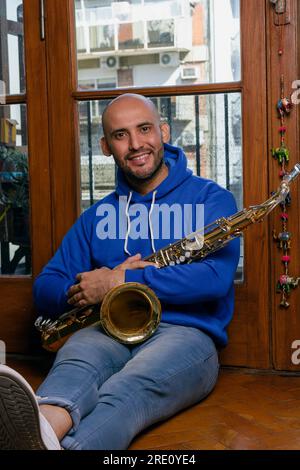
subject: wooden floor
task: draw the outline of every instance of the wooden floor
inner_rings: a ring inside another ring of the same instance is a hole
[[[152,427],[135,439],[129,449],[162,450],[220,450],[233,449],[237,450],[254,449],[260,450],[265,449],[300,449],[300,377],[257,373],[249,371],[223,369],[216,387],[210,396],[200,404],[182,412],[168,421]],[[7,363],[21,372],[34,388],[38,386],[47,372],[48,365],[36,360],[31,362],[10,358]]]

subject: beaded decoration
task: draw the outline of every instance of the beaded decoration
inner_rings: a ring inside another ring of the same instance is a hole
[[[277,235],[275,229],[273,231],[273,239],[277,242],[278,247],[281,251],[281,261],[284,267],[284,272],[280,277],[277,283],[276,289],[278,293],[281,293],[280,307],[287,309],[290,305],[288,299],[292,289],[296,288],[299,284],[300,278],[292,277],[289,273],[289,265],[291,258],[290,254],[292,234],[288,229],[288,221],[289,217],[288,210],[291,204],[291,197],[289,193],[285,200],[281,205],[281,212],[280,217],[282,225],[282,231]],[[281,93],[281,97],[277,104],[277,108],[279,116],[280,122],[279,132],[280,136],[280,146],[272,149],[272,154],[280,166],[279,176],[283,178],[287,172],[286,168],[289,162],[289,151],[285,142],[285,137],[287,129],[285,125],[285,119],[290,113],[292,109],[292,104],[290,100],[284,96],[284,77],[281,75],[280,83]],[[279,55],[280,55],[281,50],[280,48]]]

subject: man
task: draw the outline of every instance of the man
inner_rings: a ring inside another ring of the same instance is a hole
[[[198,402],[208,395],[215,385],[218,374],[218,359],[217,348],[227,344],[226,328],[233,313],[233,280],[239,257],[239,241],[235,240],[203,261],[157,269],[153,263],[144,262],[142,258],[174,241],[177,233],[187,222],[178,216],[169,217],[167,227],[161,227],[161,213],[153,220],[154,209],[170,207],[191,208],[189,219],[197,213],[197,207],[204,205],[205,226],[221,216],[228,216],[236,211],[233,195],[213,182],[194,176],[187,168],[186,158],[181,149],[168,145],[170,126],[160,121],[157,110],[149,99],[135,94],[124,94],[112,101],[103,114],[104,137],[100,140],[104,155],[113,156],[118,168],[117,190],[84,212],[65,237],[60,248],[36,280],[34,288],[35,301],[40,312],[58,315],[72,306],[83,306],[100,302],[112,287],[132,281],[148,285],[156,293],[162,304],[162,321],[156,332],[143,343],[130,346],[122,344],[106,335],[99,327],[89,327],[76,332],[58,352],[52,368],[37,392],[38,402],[29,386],[17,373],[3,366],[0,380],[4,410],[1,414],[1,426],[2,446],[6,448],[51,449],[126,449],[136,434],[153,423],[166,419],[183,409]],[[148,215],[138,228],[134,217],[137,207]],[[11,408],[5,391],[10,388],[16,391],[14,398],[18,406]],[[197,229],[197,217],[192,217],[192,231]],[[120,220],[114,221],[112,215],[120,215]]]

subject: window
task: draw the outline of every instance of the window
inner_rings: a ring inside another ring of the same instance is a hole
[[[78,49],[78,86],[81,91],[88,90],[138,87],[147,89],[154,86],[166,87],[166,96],[153,98],[162,116],[171,124],[171,143],[183,148],[187,156],[189,166],[194,173],[214,180],[234,193],[239,207],[243,206],[241,111],[241,93],[199,95],[189,96],[168,96],[168,86],[195,85],[202,82],[233,81],[240,79],[239,20],[239,2],[235,3],[233,9],[231,0],[203,0],[194,2],[184,1],[143,1],[139,2],[81,2],[79,9],[85,19],[84,27],[90,31],[86,55]],[[79,102],[81,159],[81,206],[83,210],[113,190],[115,183],[115,167],[113,161],[102,155],[99,145],[99,129],[101,122],[101,112],[108,101],[93,100]],[[77,23],[77,42],[82,27],[81,22]],[[88,51],[93,52],[93,60],[89,58]],[[241,279],[241,269],[238,275]]]
[[[23,32],[23,2],[20,0],[13,0],[9,1],[5,0],[0,0],[0,44],[1,48],[0,57],[0,78],[6,85],[6,91],[7,95],[11,95],[20,94],[25,92],[25,68],[24,55]]]
[[[29,180],[27,134],[27,108],[25,104],[5,105],[5,101],[0,107],[0,243],[1,247],[0,254],[0,264],[1,274],[18,275],[31,274],[31,248],[29,210]],[[5,86],[5,94],[10,96],[23,94],[26,90],[25,73],[23,26],[23,3],[19,0],[6,1],[0,0],[0,79]],[[17,102],[22,101],[21,97],[13,100]]]
[[[239,93],[198,96],[177,96],[157,98],[152,98],[160,112],[161,117],[169,123],[171,128],[171,144],[182,147],[187,157],[189,168],[196,174],[213,180],[234,193],[240,210],[243,206],[242,187],[242,144],[241,123],[241,97]],[[84,167],[90,162],[92,166],[90,170],[82,170],[83,177],[81,197],[83,210],[88,204],[93,203],[113,190],[115,183],[115,172],[112,170],[107,173],[101,173],[99,169],[102,165],[114,167],[113,160],[108,160],[101,152],[99,144],[99,136],[102,113],[109,100],[100,101],[79,102],[80,126],[81,160]],[[87,179],[87,174],[93,174],[93,185],[89,186]]]
[[[187,79],[192,84],[227,82],[239,81],[241,76],[240,63],[240,26],[239,3],[228,0],[200,0],[192,2],[188,0],[118,2],[89,1],[75,2],[76,16],[78,83],[87,74],[96,72],[100,78],[105,74],[105,66],[109,58],[114,75],[116,87],[144,87],[186,85]],[[118,79],[119,74],[124,74],[121,84]],[[91,66],[91,55],[95,60]],[[123,78],[126,73],[127,79]]]

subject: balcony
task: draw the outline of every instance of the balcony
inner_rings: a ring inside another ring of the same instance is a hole
[[[163,0],[159,2],[144,0],[140,0],[140,2],[132,4],[128,1],[120,2],[111,2],[111,6],[100,7],[102,6],[80,9],[76,9],[76,22],[77,26],[94,25],[103,25],[115,23],[125,23],[145,20],[154,20],[184,17],[190,14],[190,9],[189,0]]]
[[[96,8],[77,10],[77,47],[79,59],[86,59],[101,55],[108,55],[113,53],[117,55],[137,55],[147,53],[159,52],[166,50],[189,51],[192,47],[192,18],[188,8],[185,15],[183,6],[187,2],[171,1],[167,2],[155,3],[157,7],[153,8],[153,3],[138,4],[131,5],[127,2],[112,3],[111,7]],[[125,3],[127,10],[119,6]],[[118,9],[114,5],[118,5]]]

